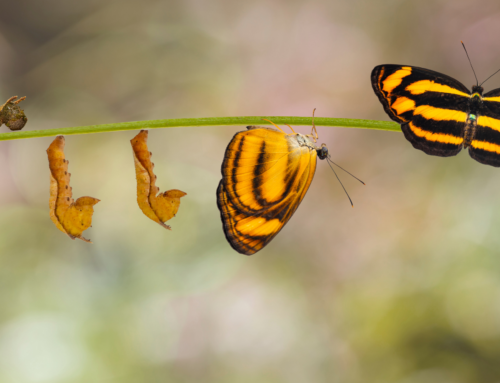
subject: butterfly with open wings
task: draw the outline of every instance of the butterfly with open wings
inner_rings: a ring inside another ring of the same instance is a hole
[[[463,84],[449,76],[430,70],[413,66],[397,65],[381,65],[374,68],[371,75],[372,87],[390,118],[399,123],[406,138],[416,148],[428,154],[445,157],[457,155],[463,148],[468,148],[471,157],[481,163],[500,167],[500,88],[488,92],[483,95],[483,87],[477,83],[470,92]]]

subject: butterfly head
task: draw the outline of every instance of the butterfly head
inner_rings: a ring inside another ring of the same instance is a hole
[[[482,97],[483,89],[483,87],[482,87],[478,85],[472,87],[472,96],[470,97]]]
[[[329,155],[327,146],[325,145],[327,144],[322,144],[321,147],[316,149],[317,150],[317,154],[320,159],[323,160],[327,158],[328,158]]]

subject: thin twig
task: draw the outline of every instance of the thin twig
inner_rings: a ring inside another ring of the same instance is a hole
[[[0,134],[0,141],[52,136],[63,135],[73,135],[144,129],[187,127],[207,126],[242,125],[266,125],[263,119],[267,119],[272,121],[277,124],[287,124],[294,125],[311,126],[311,117],[269,116],[244,116],[242,117],[222,117],[200,118],[191,118],[156,120],[116,123],[76,127],[12,132]],[[400,126],[395,122],[371,120],[336,118],[325,118],[315,117],[315,126],[329,126],[394,131],[400,132]]]

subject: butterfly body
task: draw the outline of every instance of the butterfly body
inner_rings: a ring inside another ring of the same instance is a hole
[[[371,78],[373,88],[388,115],[400,124],[405,137],[417,148],[428,154],[445,157],[457,155],[463,148],[468,148],[471,157],[484,164],[500,167],[500,89],[495,89],[483,95],[483,88],[479,85],[473,86],[471,91],[461,83],[449,76],[423,68],[399,65],[381,65],[374,68]]]
[[[469,103],[469,108],[466,123],[464,134],[464,148],[471,146],[473,140],[476,132],[477,126],[477,117],[482,115],[482,98],[483,88],[479,86],[473,86],[472,90],[472,94]]]
[[[224,232],[229,243],[237,251],[243,254],[250,255],[260,250],[272,240],[289,220],[299,205],[306,193],[314,176],[318,157],[322,159],[328,158],[328,150],[325,145],[317,148],[312,135],[304,135],[296,133],[288,134],[272,128],[249,126],[246,131],[236,133],[226,150],[221,170],[222,176],[217,192],[217,202],[221,215]]]

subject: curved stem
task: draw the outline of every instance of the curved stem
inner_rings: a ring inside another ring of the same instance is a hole
[[[200,118],[190,118],[155,120],[117,123],[53,129],[24,131],[19,131],[0,134],[0,141],[62,135],[70,135],[85,134],[144,129],[207,126],[240,125],[269,125],[262,119],[267,119],[272,121],[277,124],[302,125],[310,126],[313,123],[311,117],[269,116],[244,116],[242,117],[222,117]],[[315,122],[316,126],[330,126],[369,129],[392,131],[400,131],[400,125],[394,122],[371,120],[336,118],[324,118],[316,117]]]

